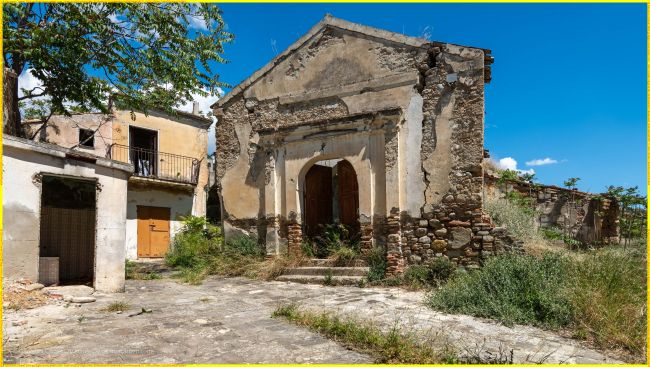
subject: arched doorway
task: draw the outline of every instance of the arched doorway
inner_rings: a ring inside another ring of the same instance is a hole
[[[308,171],[305,176],[304,202],[305,206],[305,233],[310,237],[318,235],[324,225],[338,223],[345,225],[352,235],[358,233],[359,229],[358,213],[359,209],[359,193],[356,173],[352,165],[347,160],[328,160],[315,163]]]

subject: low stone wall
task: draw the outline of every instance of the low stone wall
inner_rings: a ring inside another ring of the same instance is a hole
[[[470,268],[478,268],[487,257],[505,252],[523,252],[523,243],[510,236],[505,228],[496,226],[490,222],[489,217],[483,216],[481,221],[476,222],[453,219],[440,213],[425,213],[422,218],[413,218],[403,215],[399,222],[400,232],[389,235],[389,244],[387,257],[389,266],[387,271],[388,275],[393,276],[401,274],[405,266],[423,264],[431,261],[436,258],[446,258],[459,266]],[[401,252],[399,257],[394,249],[399,243]]]
[[[595,194],[548,185],[530,184],[524,182],[510,181],[503,183],[498,182],[499,178],[492,174],[487,174],[485,178],[485,193],[486,199],[495,199],[504,198],[507,192],[516,192],[524,198],[528,199],[534,204],[534,208],[537,213],[537,220],[535,225],[541,228],[556,228],[567,230],[570,235],[583,243],[596,244],[603,244],[616,243],[618,239],[618,204],[615,199],[604,194]]]

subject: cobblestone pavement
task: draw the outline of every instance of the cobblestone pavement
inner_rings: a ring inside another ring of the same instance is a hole
[[[211,278],[198,286],[182,284],[169,279],[145,281],[127,281],[126,293],[119,294],[94,294],[98,301],[80,305],[60,303],[29,310],[5,310],[3,315],[4,361],[10,363],[373,363],[369,356],[351,351],[319,335],[280,319],[273,319],[269,316],[277,306],[295,302],[305,309],[327,310],[345,315],[371,320],[381,327],[388,328],[398,324],[406,330],[434,333],[465,353],[496,353],[513,350],[515,362],[578,363],[619,363],[572,340],[535,328],[518,326],[511,328],[468,316],[440,314],[422,306],[423,294],[394,288],[330,287],[289,283],[256,281],[240,278]],[[116,301],[128,302],[133,308],[120,314],[101,310]],[[129,317],[143,308],[152,311]]]

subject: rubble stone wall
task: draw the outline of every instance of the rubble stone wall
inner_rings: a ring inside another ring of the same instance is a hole
[[[537,215],[536,226],[543,228],[554,228],[567,231],[570,236],[584,243],[593,244],[603,244],[616,243],[618,239],[618,214],[619,206],[615,199],[603,194],[599,195],[548,185],[530,184],[523,182],[510,181],[505,183],[500,183],[498,177],[492,174],[486,174],[485,181],[485,194],[487,198],[495,199],[504,198],[508,192],[516,192],[524,198],[532,199]]]

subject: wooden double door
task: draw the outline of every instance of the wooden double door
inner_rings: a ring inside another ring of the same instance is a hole
[[[350,162],[343,160],[336,164],[335,168],[319,165],[313,165],[305,176],[305,230],[308,236],[314,236],[319,234],[322,225],[334,223],[334,212],[338,217],[338,222],[347,226],[353,232],[358,231],[359,227],[358,217],[359,197],[359,192],[356,174]]]
[[[137,250],[139,258],[147,258],[164,257],[167,253],[169,249],[170,239],[170,208],[164,207],[137,206]]]

